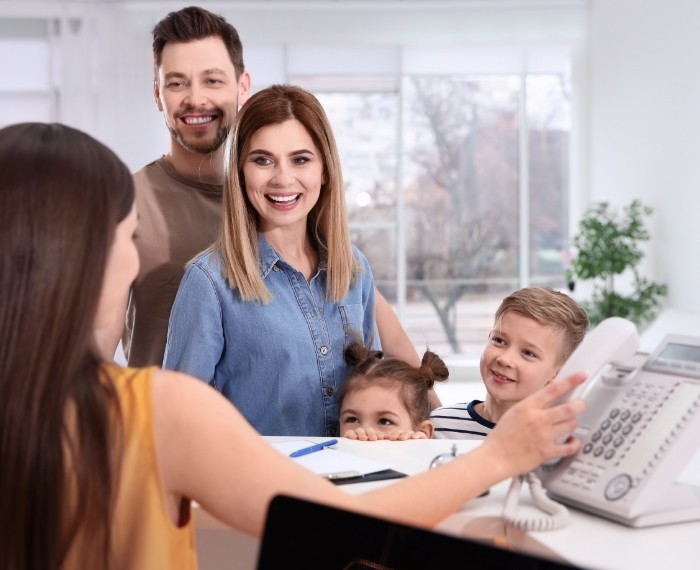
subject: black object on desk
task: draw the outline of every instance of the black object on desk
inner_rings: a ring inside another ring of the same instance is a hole
[[[577,567],[565,563],[488,545],[484,543],[430,531],[286,496],[277,496],[271,501],[258,557],[257,570],[277,570],[281,568],[303,568],[307,570],[441,570],[461,568],[505,570],[570,570]]]
[[[408,475],[392,469],[386,469],[384,470],[368,473],[363,475],[357,472],[349,472],[325,475],[325,477],[335,484],[337,485],[350,484],[375,481],[387,480],[406,477]]]

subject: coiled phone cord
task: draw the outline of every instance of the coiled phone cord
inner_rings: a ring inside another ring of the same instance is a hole
[[[565,506],[553,500],[547,496],[540,480],[534,472],[512,478],[506,497],[503,512],[503,517],[506,523],[523,531],[540,531],[560,529],[569,523],[569,511]],[[544,513],[538,516],[527,517],[523,516],[516,516],[520,491],[523,480],[527,481],[535,505]]]

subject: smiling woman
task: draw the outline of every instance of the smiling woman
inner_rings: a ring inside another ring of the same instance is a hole
[[[333,436],[338,434],[338,392],[347,373],[344,349],[358,337],[368,344],[376,343],[374,280],[366,258],[350,241],[340,165],[333,133],[323,108],[313,95],[297,87],[276,85],[256,93],[243,106],[228,142],[222,234],[212,248],[189,264],[171,312],[164,366],[194,375],[219,389],[263,435]]]
[[[282,123],[262,127],[251,137],[249,153],[244,158],[243,169],[246,195],[259,217],[259,230],[279,253],[301,271],[309,281],[318,263],[317,253],[307,236],[307,218],[318,201],[324,176],[322,159],[308,132],[298,120],[291,119]]]

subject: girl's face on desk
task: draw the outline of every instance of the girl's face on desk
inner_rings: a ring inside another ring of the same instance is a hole
[[[261,232],[267,232],[277,229],[298,229],[305,232],[308,215],[318,201],[324,176],[322,159],[308,132],[299,121],[292,119],[282,123],[269,125],[261,128],[252,135],[248,151],[244,159],[243,172],[246,195],[259,215]]]
[[[372,429],[377,433],[385,434],[399,432],[408,432],[414,430],[409,413],[400,398],[398,385],[371,385],[350,391],[342,401],[342,407],[340,415],[340,433],[344,434],[349,430],[355,430],[359,428]]]

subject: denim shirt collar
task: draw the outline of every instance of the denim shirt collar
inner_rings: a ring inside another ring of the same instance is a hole
[[[283,264],[288,267],[294,269],[291,265],[282,258],[275,249],[271,246],[262,233],[258,233],[258,247],[260,263],[260,275],[264,279],[278,262]],[[327,267],[327,250],[321,249],[319,253],[319,264],[318,271],[325,271]]]

